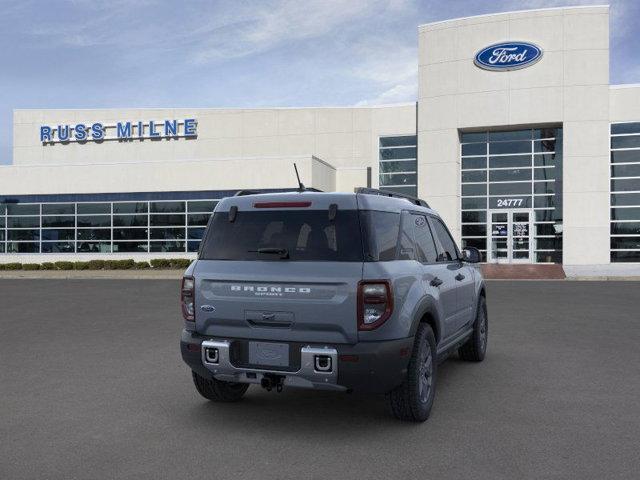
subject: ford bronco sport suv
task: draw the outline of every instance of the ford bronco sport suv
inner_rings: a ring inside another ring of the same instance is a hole
[[[241,399],[251,383],[279,391],[285,386],[346,391],[355,390],[387,394],[391,411],[398,419],[421,422],[428,418],[434,399],[437,364],[455,350],[463,360],[482,362],[487,346],[487,315],[483,277],[474,264],[480,260],[478,249],[470,248],[460,252],[441,218],[421,200],[371,189],[357,189],[355,193],[298,192],[242,195],[220,200],[207,228],[198,256],[185,273],[181,289],[181,302],[185,325],[180,342],[183,359],[190,367],[197,392],[209,400],[229,403]]]

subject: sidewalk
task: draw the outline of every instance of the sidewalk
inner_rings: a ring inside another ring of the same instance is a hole
[[[67,270],[35,270],[31,271],[23,270],[10,270],[0,271],[0,279],[134,279],[171,280],[181,280],[184,270],[179,269],[171,270],[167,269],[149,270]]]

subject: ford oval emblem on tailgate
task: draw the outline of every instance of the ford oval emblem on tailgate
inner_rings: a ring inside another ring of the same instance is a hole
[[[215,311],[215,307],[211,305],[203,305],[200,307],[202,311],[208,312],[212,312]]]

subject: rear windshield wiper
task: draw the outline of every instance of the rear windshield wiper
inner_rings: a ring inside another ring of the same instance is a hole
[[[289,253],[287,249],[283,248],[276,248],[269,247],[265,248],[260,248],[256,250],[249,250],[249,252],[254,253],[267,254],[271,254],[280,255],[281,260],[282,259],[289,259]]]

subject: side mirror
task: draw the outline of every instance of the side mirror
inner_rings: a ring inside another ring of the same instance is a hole
[[[473,247],[466,247],[462,252],[462,257],[463,261],[470,263],[477,263],[481,262],[481,253],[477,248]]]

